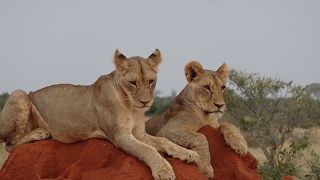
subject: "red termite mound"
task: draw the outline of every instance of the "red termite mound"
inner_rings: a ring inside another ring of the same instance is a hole
[[[121,179],[152,179],[151,171],[145,164],[133,157],[118,149],[106,140],[96,139],[91,139],[86,141],[70,144],[65,144],[52,140],[44,140],[32,143],[21,145],[11,153],[7,160],[0,171],[0,180],[25,179]],[[215,172],[215,179],[222,180],[237,180],[253,179],[251,180],[261,179],[261,177],[257,172],[257,161],[249,152],[247,156],[242,157],[237,154],[226,144],[222,135],[219,131],[213,128],[206,126],[199,131],[207,137],[210,147],[210,151],[212,159],[211,163]],[[177,179],[207,179],[195,166],[170,157],[165,156],[172,166],[176,175]]]

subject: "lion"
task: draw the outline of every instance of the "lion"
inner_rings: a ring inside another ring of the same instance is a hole
[[[10,152],[16,147],[22,144],[45,139],[50,137],[53,139],[63,143],[71,143],[92,138],[100,138],[109,140],[117,147],[134,156],[148,165],[151,169],[154,179],[175,179],[175,175],[171,166],[157,151],[162,151],[172,156],[188,162],[195,162],[199,155],[194,151],[186,149],[171,142],[165,138],[148,135],[145,131],[145,113],[153,103],[153,92],[156,86],[158,66],[162,60],[160,51],[157,48],[147,59],[136,56],[128,58],[116,49],[113,59],[116,69],[108,75],[102,75],[91,85],[85,86],[81,85],[63,84],[53,85],[28,94],[21,90],[16,90],[11,94],[6,102],[0,117],[0,139],[6,143],[6,149]]]
[[[232,149],[242,155],[246,154],[248,149],[247,144],[244,138],[236,127],[226,122],[219,124],[218,120],[222,115],[225,109],[224,93],[226,86],[229,71],[227,65],[224,63],[217,71],[213,71],[204,69],[201,64],[195,61],[192,61],[185,65],[185,75],[188,83],[182,91],[173,101],[166,111],[162,115],[152,118],[146,122],[146,130],[149,134],[167,138],[171,141],[177,144],[195,151],[199,153],[199,158],[196,164],[201,171],[208,177],[213,178],[214,174],[210,161],[210,156],[208,144],[205,136],[197,132],[202,126],[209,125],[220,130],[224,136],[226,143],[230,145]]]

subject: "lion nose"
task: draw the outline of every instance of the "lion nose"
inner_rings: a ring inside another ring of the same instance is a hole
[[[151,101],[147,100],[138,100],[144,105],[145,105],[149,103]]]
[[[214,103],[216,107],[217,105],[218,108],[219,109],[225,105],[224,103]]]

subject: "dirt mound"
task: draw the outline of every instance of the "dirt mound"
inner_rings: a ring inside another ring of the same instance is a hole
[[[116,148],[106,140],[93,139],[72,144],[63,144],[50,139],[22,145],[15,150],[9,157],[0,171],[0,179],[4,180],[21,179],[114,179],[152,179],[151,172],[149,168],[143,163],[131,156]],[[242,179],[261,179],[257,172],[257,162],[253,156],[249,154],[243,158],[236,154],[230,147],[226,145],[222,136],[218,131],[210,127],[204,127],[199,131],[208,137],[210,145],[213,166],[215,170],[215,178],[221,180]],[[206,179],[194,165],[187,164],[179,160],[164,156],[172,165],[175,172],[177,179]]]
[[[211,161],[212,167],[213,165],[214,171],[215,179],[222,180],[258,180],[263,178],[258,174],[257,167],[257,161],[249,152],[246,156],[242,157],[233,151],[230,146],[226,145],[223,135],[219,131],[209,126],[206,126],[198,131],[206,136],[209,143]]]

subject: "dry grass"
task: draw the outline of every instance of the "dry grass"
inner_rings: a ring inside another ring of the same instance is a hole
[[[310,131],[307,133],[310,133],[310,141],[311,145],[309,150],[305,150],[304,153],[303,158],[297,161],[297,166],[302,166],[307,163],[310,160],[310,149],[317,153],[320,154],[320,127],[316,127],[318,128],[304,129],[298,128],[294,130],[294,134],[297,135],[303,134],[307,131]],[[259,164],[262,164],[267,161],[266,157],[261,149],[262,148],[249,148],[249,151],[255,156],[258,161]],[[302,168],[301,171],[307,170]],[[289,145],[284,145],[287,146]]]

